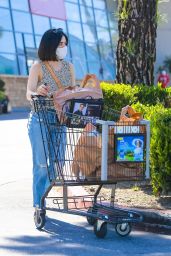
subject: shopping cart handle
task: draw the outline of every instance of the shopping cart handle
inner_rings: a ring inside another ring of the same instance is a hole
[[[100,120],[96,120],[97,125],[98,124],[105,125],[114,125],[116,123],[113,121],[108,121]]]
[[[46,96],[44,96],[36,94],[32,94],[31,97],[31,99],[37,99],[35,98],[40,99],[45,99]]]

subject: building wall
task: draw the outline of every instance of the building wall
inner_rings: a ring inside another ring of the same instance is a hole
[[[155,70],[155,74],[154,74],[156,79],[155,80],[156,82],[157,77],[157,73],[159,66],[163,66],[163,62],[166,58],[167,57],[171,57],[171,16],[170,17],[171,9],[171,1],[169,0],[168,2],[164,2],[160,4],[159,5],[159,10],[160,14],[164,17],[166,17],[166,22],[160,21],[159,20],[157,32],[156,47],[156,57]]]

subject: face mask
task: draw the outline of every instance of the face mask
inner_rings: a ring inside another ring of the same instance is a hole
[[[58,59],[64,59],[66,57],[67,53],[67,46],[65,46],[61,48],[59,46],[56,50],[56,54]]]

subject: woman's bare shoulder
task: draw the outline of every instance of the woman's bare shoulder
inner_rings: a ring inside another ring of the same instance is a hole
[[[40,62],[36,62],[31,66],[31,70],[38,71],[41,69],[41,63]]]

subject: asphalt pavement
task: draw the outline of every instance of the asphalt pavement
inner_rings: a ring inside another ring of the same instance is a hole
[[[159,256],[164,255],[171,256],[171,236],[164,234],[156,234],[142,230],[134,229],[128,237],[123,238],[118,236],[115,232],[113,227],[109,225],[107,236],[103,239],[98,239],[94,234],[92,226],[89,225],[84,217],[73,215],[50,212],[47,212],[47,221],[43,230],[39,231],[35,228],[33,220],[32,195],[32,167],[31,150],[27,134],[27,124],[28,110],[23,110],[0,116],[0,198],[0,255],[6,256],[21,255],[58,255],[62,256],[66,255],[71,256],[81,255],[82,256],[89,256],[93,255],[98,256],[114,256],[112,255],[125,256],[133,255],[138,256],[142,255]]]

